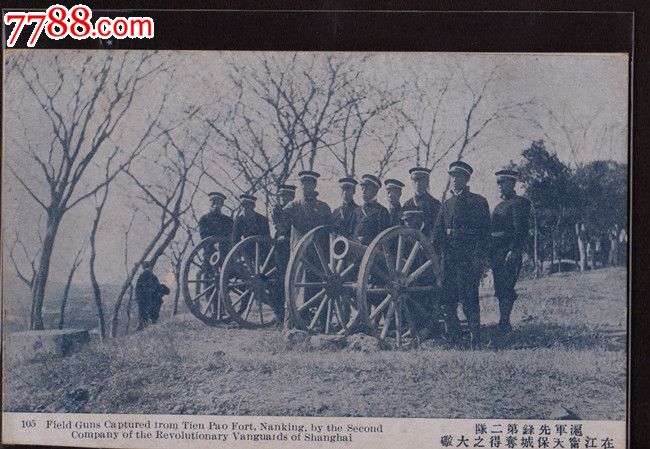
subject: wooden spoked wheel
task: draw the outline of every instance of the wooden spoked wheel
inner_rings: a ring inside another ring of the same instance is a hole
[[[348,334],[359,320],[357,302],[354,297],[356,284],[355,280],[358,269],[360,258],[351,252],[344,258],[336,259],[331,246],[336,237],[333,226],[320,226],[310,231],[303,236],[292,250],[285,279],[285,293],[294,324],[297,328],[313,334]]]
[[[228,314],[231,318],[242,326],[248,328],[258,328],[271,326],[277,323],[283,307],[282,275],[283,271],[278,265],[278,259],[273,241],[267,238],[256,236],[245,239],[236,244],[227,255],[224,260],[220,278],[220,288],[222,299]]]
[[[229,240],[221,237],[208,237],[197,244],[190,254],[184,266],[182,284],[184,300],[190,312],[200,320],[209,325],[215,325],[228,319],[224,305],[219,299],[219,277],[223,259],[229,248]]]
[[[419,230],[398,226],[383,231],[370,243],[361,263],[357,287],[357,299],[364,318],[367,331],[393,347],[399,347],[412,344],[419,337],[418,330],[421,324],[431,320],[440,295],[439,282],[440,277],[439,262],[431,244]]]

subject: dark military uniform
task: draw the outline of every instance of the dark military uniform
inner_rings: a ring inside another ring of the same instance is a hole
[[[282,210],[284,206],[278,202],[276,203],[271,212],[271,219],[276,231],[275,238],[277,240],[281,240],[286,241],[287,248],[289,243],[291,232],[291,226],[285,226],[281,218]],[[290,193],[292,196],[292,200],[295,196],[295,192],[296,188],[294,185],[284,184],[279,185],[279,193],[284,191]]]
[[[331,224],[332,220],[332,214],[329,206],[314,195],[313,197],[296,199],[287,204],[282,210],[280,215],[279,220],[285,228],[291,229],[291,243],[292,249],[304,234],[318,226]]]
[[[332,214],[332,222],[336,227],[339,233],[345,237],[352,238],[354,235],[356,228],[361,217],[361,208],[353,200],[335,209]]]
[[[517,296],[514,288],[517,280],[522,261],[522,253],[525,247],[528,236],[530,211],[531,207],[529,200],[513,193],[511,196],[503,197],[503,201],[496,206],[492,215],[492,230],[490,250],[490,257],[494,280],[495,295],[499,300],[501,325],[509,325],[509,319],[513,304]],[[512,250],[511,260],[506,263],[506,255]]]
[[[291,226],[283,226],[281,219],[281,215],[283,207],[279,204],[276,204],[273,208],[271,214],[272,221],[276,230],[275,239],[283,239],[288,242],[290,238],[291,232]]]
[[[245,217],[243,213],[236,217],[233,227],[232,238],[233,245],[243,239],[252,236],[261,236],[270,238],[270,232],[268,219],[262,215],[254,211],[250,217]]]
[[[368,246],[377,235],[390,226],[390,218],[388,210],[377,202],[373,200],[372,202],[364,204],[360,207],[361,214],[354,233],[354,238],[364,245]]]
[[[433,230],[433,242],[436,249],[442,257],[442,269],[443,301],[447,324],[452,335],[458,335],[459,325],[456,309],[458,302],[462,303],[470,328],[474,332],[478,332],[480,324],[480,317],[478,289],[483,272],[483,261],[487,253],[490,231],[490,216],[488,204],[485,198],[466,189],[462,192],[447,199],[440,209]]]
[[[211,236],[215,236],[227,238],[231,237],[233,225],[233,220],[229,217],[217,211],[211,211],[204,215],[199,220],[199,231],[201,239],[204,239]]]
[[[440,209],[441,203],[428,193],[420,196],[417,195],[405,202],[403,207],[416,207],[422,210],[423,214],[424,225],[422,231],[427,236],[431,236],[432,230]]]
[[[401,224],[402,205],[398,204],[389,204],[388,210],[389,214],[389,226],[396,226]]]

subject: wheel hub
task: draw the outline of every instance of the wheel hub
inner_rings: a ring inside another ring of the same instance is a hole
[[[325,282],[326,284],[325,289],[328,295],[335,295],[341,291],[342,285],[342,280],[340,276],[336,274],[331,274],[326,277]]]

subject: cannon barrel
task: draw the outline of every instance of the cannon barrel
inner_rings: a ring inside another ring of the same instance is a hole
[[[334,260],[341,260],[348,256],[350,252],[361,258],[367,249],[367,246],[361,244],[348,238],[343,236],[339,236],[331,242],[331,252],[333,256]]]

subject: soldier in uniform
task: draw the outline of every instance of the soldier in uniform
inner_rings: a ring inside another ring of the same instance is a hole
[[[300,238],[308,231],[318,226],[331,224],[331,208],[325,203],[317,199],[318,193],[316,190],[317,184],[317,180],[321,175],[314,171],[307,170],[299,172],[302,193],[302,197],[289,202],[280,212],[278,219],[282,227],[291,229],[291,247],[293,248]]]
[[[450,336],[455,340],[461,335],[457,313],[457,304],[461,303],[470,328],[471,346],[480,347],[480,315],[478,289],[483,273],[484,261],[487,257],[490,232],[490,214],[488,204],[485,198],[469,191],[467,184],[473,171],[470,165],[461,161],[451,163],[449,170],[452,183],[451,191],[452,195],[441,207],[433,229],[433,241],[434,247],[442,257],[442,279],[444,314]]]
[[[232,232],[233,220],[221,212],[226,196],[219,192],[212,192],[208,194],[211,204],[211,211],[199,218],[199,231],[201,239],[204,239],[211,236],[230,238]]]
[[[402,189],[405,185],[400,181],[396,179],[385,179],[384,184],[386,189],[389,205],[388,209],[390,220],[390,226],[401,225],[401,215],[402,207],[400,203],[400,199],[402,194]]]
[[[302,194],[301,198],[296,199],[290,202],[282,209],[278,215],[278,221],[284,229],[291,229],[291,248],[294,248],[298,241],[309,231],[321,225],[329,225],[332,221],[332,213],[330,207],[325,203],[317,199],[318,193],[316,190],[319,173],[309,170],[299,172]],[[290,315],[288,307],[288,303],[285,299],[284,318],[284,325],[285,329],[291,328]]]
[[[270,232],[268,219],[254,210],[255,208],[256,197],[248,194],[242,194],[240,197],[242,212],[236,218],[233,226],[232,239],[233,245],[245,238],[252,236],[257,236],[270,237]]]
[[[363,199],[363,203],[361,207],[361,214],[355,230],[354,237],[360,243],[367,246],[378,234],[390,226],[390,219],[388,210],[377,202],[376,197],[382,184],[380,180],[374,175],[366,174],[362,176],[361,184]]]
[[[528,236],[531,205],[529,200],[516,194],[515,189],[518,173],[512,170],[502,170],[495,173],[501,194],[502,201],[495,208],[492,215],[492,227],[490,253],[491,264],[494,281],[495,295],[499,300],[500,319],[499,326],[502,331],[507,332],[511,331],[510,316],[516,296],[515,287],[522,261],[522,255]]]
[[[336,227],[339,234],[349,238],[353,237],[356,227],[360,217],[360,207],[355,203],[354,198],[357,182],[353,177],[345,177],[338,180],[340,185],[342,197],[342,205],[335,209],[332,216],[332,222]]]
[[[408,170],[413,184],[414,196],[404,203],[404,207],[409,206],[414,206],[420,208],[424,215],[424,222],[422,231],[426,236],[430,236],[440,208],[442,204],[429,193],[429,184],[430,170],[423,167],[415,167]]]
[[[273,208],[271,214],[272,220],[275,227],[275,243],[274,241],[277,265],[283,278],[290,255],[290,249],[291,227],[284,224],[281,219],[282,209],[289,203],[295,199],[296,186],[288,184],[281,184],[278,189],[276,203]],[[278,298],[283,298],[283,286],[281,282],[277,286],[277,290],[273,295]],[[278,317],[282,318],[284,311],[283,305],[277,309]]]
[[[225,194],[218,192],[211,192],[208,194],[211,204],[211,211],[199,218],[199,233],[202,240],[211,237],[217,237],[225,240],[204,247],[203,270],[203,275],[209,277],[214,276],[214,271],[215,267],[211,264],[220,262],[228,251],[230,246],[233,227],[233,220],[228,216],[221,212],[226,198]],[[213,259],[213,255],[218,251],[220,256],[218,260]]]
[[[277,200],[271,214],[272,220],[276,230],[275,239],[289,242],[291,231],[291,227],[283,228],[280,217],[282,210],[287,204],[295,199],[296,186],[288,184],[281,184],[278,189]]]

